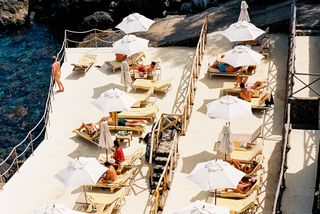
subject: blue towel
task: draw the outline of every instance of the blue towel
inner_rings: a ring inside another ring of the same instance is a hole
[[[220,71],[221,72],[226,72],[226,64],[220,64],[219,63],[218,68]]]

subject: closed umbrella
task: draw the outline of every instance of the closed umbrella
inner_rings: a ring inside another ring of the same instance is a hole
[[[133,35],[125,35],[123,38],[113,43],[113,52],[121,54],[126,54],[124,55],[130,56],[134,54],[139,52],[143,52],[147,50],[148,48],[148,44],[149,40],[137,37]]]
[[[250,116],[252,115],[251,103],[248,102],[233,96],[227,95],[222,97],[207,104],[207,115],[210,117],[214,117],[222,119],[229,121],[243,117]]]
[[[124,84],[125,88],[125,92],[127,92],[128,87],[131,85],[132,81],[131,74],[130,76],[129,70],[129,66],[127,61],[126,60],[122,62],[121,69],[121,83]]]
[[[252,49],[246,46],[240,45],[238,46],[236,46],[232,49],[226,52],[222,58],[220,59],[221,61],[230,65],[234,67],[246,66],[253,65],[258,65],[264,56],[261,54],[255,51],[251,50]]]
[[[123,31],[127,34],[136,32],[147,31],[154,22],[154,21],[138,13],[133,13],[124,18],[123,18],[122,22],[115,27]]]
[[[116,88],[113,88],[103,93],[94,101],[91,103],[94,105],[104,113],[106,114],[110,112],[116,112],[129,110],[138,100],[137,100],[125,92],[120,90]]]
[[[246,1],[241,1],[241,7],[240,14],[238,20],[239,21],[245,21],[250,22],[250,18],[248,12],[248,3],[247,5]]]
[[[39,208],[34,211],[34,214],[82,214],[85,212],[81,212],[73,210],[67,208],[62,204],[53,204],[43,208]]]
[[[228,214],[230,213],[230,209],[227,207],[219,206],[206,203],[202,201],[197,200],[189,205],[189,206],[181,210],[173,212],[175,213],[173,214]]]
[[[113,144],[111,143],[113,142],[112,138],[108,125],[107,121],[103,121],[100,125],[100,135],[99,142],[98,146],[106,149],[106,159],[108,162],[108,150],[110,150],[111,149]]]
[[[254,25],[253,24],[246,21],[239,21],[237,22],[232,24],[225,30],[219,33],[225,36],[230,42],[245,41],[249,41],[254,40],[261,35],[265,33],[266,32],[258,28]]]
[[[226,155],[232,153],[234,149],[234,146],[232,142],[231,143],[230,134],[230,127],[229,123],[225,123],[227,124],[222,127],[220,143],[218,150]]]
[[[213,160],[197,164],[195,168],[187,177],[189,179],[200,186],[204,190],[216,190],[222,188],[236,188],[239,182],[245,174],[245,173],[239,170],[232,166],[228,163],[222,160]]]

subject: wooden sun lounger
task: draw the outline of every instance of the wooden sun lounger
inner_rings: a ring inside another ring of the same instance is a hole
[[[127,58],[128,64],[131,65],[139,63],[146,57],[145,54],[146,53],[141,52],[137,52],[139,53],[136,53],[132,55]],[[111,68],[114,73],[117,69],[121,69],[121,66],[122,62],[115,60],[111,61],[108,61],[106,62],[107,66]]]
[[[223,83],[223,87],[222,89],[225,94],[233,95],[235,96],[239,96],[240,92],[241,89],[239,85],[237,86],[235,86],[235,82],[225,82]],[[256,98],[260,96],[259,95],[261,91],[262,90],[259,90],[251,89],[251,94],[252,98]]]
[[[137,79],[132,83],[131,87],[135,89],[149,90],[150,88],[150,87],[154,86],[154,91],[164,92],[164,93],[168,92],[171,88],[171,80],[153,80],[141,79]]]
[[[78,129],[74,129],[73,132],[77,134],[76,135],[81,137],[86,140],[98,146],[99,142],[98,144],[100,133],[99,135],[99,131],[96,132],[92,138],[87,132],[83,130],[84,131],[79,131]]]
[[[249,177],[247,178],[252,177],[256,179],[256,181],[252,187],[244,193],[235,192],[234,189],[218,189],[216,192],[218,197],[225,198],[245,198],[249,196],[253,191],[257,191],[259,192],[260,187],[262,179],[261,174],[262,173],[257,173],[257,175],[255,176],[247,176],[245,177]],[[215,192],[215,190],[210,190],[210,192]]]
[[[109,125],[109,130],[112,131],[131,131],[136,132],[140,134],[144,132],[144,127],[138,126],[130,127],[132,126],[119,126]]]
[[[238,161],[240,163],[241,167],[245,168],[246,166],[251,167],[251,164],[254,164],[255,166],[254,168],[249,171],[238,169],[246,173],[246,176],[253,176],[257,175],[257,173],[261,171],[259,170],[263,168],[262,164],[263,160],[263,154],[259,154],[252,159],[253,160],[242,162],[244,161],[235,160]]]
[[[219,76],[232,77],[236,77],[237,72],[222,72],[218,69],[210,67],[208,67],[207,73],[210,78],[213,76]]]
[[[229,198],[225,198],[217,197],[216,200],[217,201],[216,205],[221,206],[229,207],[230,209],[230,214],[237,214],[244,213],[244,212],[255,208],[255,204],[258,196],[258,192],[259,191],[255,190],[249,196],[245,198],[235,199]],[[215,204],[215,197],[209,197],[206,202],[211,204]]]
[[[232,153],[228,154],[227,155],[219,151],[217,153],[217,159],[224,159],[228,160],[233,159],[238,160],[242,162],[249,162],[258,155],[261,154],[262,154],[263,144],[262,146],[262,141],[257,142],[259,143],[253,144],[247,144],[247,146],[246,148],[238,147],[238,148],[236,147],[234,151]]]
[[[117,118],[135,119],[149,119],[153,122],[156,117],[156,115],[159,110],[157,106],[155,105],[151,106],[150,106],[139,108],[130,108],[130,110],[122,112],[118,114],[117,113]]]
[[[147,103],[148,98],[154,93],[154,86],[152,86],[147,92],[140,94],[130,94],[132,93],[128,94],[133,97],[137,100],[139,101],[132,107],[138,107],[138,108],[142,106],[140,105],[146,105]]]
[[[84,55],[79,59],[77,63],[70,64],[74,66],[74,69],[72,70],[76,70],[83,71],[85,74],[95,62],[97,55],[93,54],[86,54]]]
[[[132,167],[132,168],[128,170],[124,173],[117,176],[117,179],[110,184],[108,183],[99,183],[90,185],[86,185],[86,187],[91,188],[108,188],[112,192],[116,189],[122,188],[123,187],[130,186],[136,173],[137,168],[136,167]]]
[[[125,199],[124,198],[126,194],[126,189],[127,188],[123,187],[112,193],[106,191],[100,190],[82,192],[79,196],[73,209],[79,211],[89,213],[111,214],[114,210],[117,205],[121,204],[121,201]]]

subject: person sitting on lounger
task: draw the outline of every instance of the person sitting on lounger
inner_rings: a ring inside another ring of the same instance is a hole
[[[138,70],[142,75],[142,77],[144,73],[147,73],[148,75],[152,74],[153,70],[154,71],[156,64],[156,62],[152,61],[150,65],[141,65],[135,64],[131,66],[131,69]]]
[[[233,160],[228,161],[229,163],[235,167],[235,168],[244,172],[247,174],[251,173],[256,167],[257,166],[257,162],[255,161],[251,161],[248,163],[243,163],[243,164],[241,163],[237,160],[231,159]]]
[[[123,161],[124,163],[125,159],[124,155],[123,150],[118,141],[119,140],[115,140],[114,142],[114,146],[113,159],[115,160],[115,164],[117,165],[116,169],[117,168],[121,166],[123,166]]]
[[[239,95],[240,93],[240,98],[246,101],[251,102],[251,92],[249,88],[245,87],[245,84],[244,83],[240,83],[240,87],[241,89]]]
[[[108,118],[107,117],[103,117],[98,121],[100,122],[94,123],[83,123],[82,121],[82,124],[77,130],[81,132],[81,131],[85,130],[91,138],[92,137],[96,134],[96,132],[100,130],[100,124],[105,121],[108,121],[109,124]]]
[[[115,169],[112,165],[111,163],[107,162],[104,163],[104,164],[108,169],[99,180],[98,183],[106,183],[110,184],[117,179],[117,174]]]
[[[252,75],[256,73],[256,66],[254,65],[248,65],[250,66],[245,66],[241,68],[241,72],[245,75]]]

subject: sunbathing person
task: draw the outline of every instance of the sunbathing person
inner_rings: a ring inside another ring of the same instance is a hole
[[[129,126],[133,127],[137,126],[144,127],[147,123],[148,125],[148,121],[143,119],[127,119],[122,118],[118,119],[117,127],[118,126]],[[111,117],[108,117],[108,124],[111,125],[115,125],[115,124]]]
[[[240,87],[241,89],[239,94],[241,99],[245,100],[246,101],[251,102],[251,92],[249,88],[245,87],[245,84],[244,83],[240,83]]]
[[[250,174],[255,169],[258,164],[256,161],[251,161],[248,163],[241,163],[237,160],[231,159],[233,160],[227,161],[232,165],[236,168],[236,169],[241,170],[241,171],[247,173],[245,174]]]
[[[240,93],[240,98],[246,101],[251,102],[251,98],[255,96],[253,96],[254,93],[247,87],[242,83],[241,82],[240,87],[241,89],[239,95]],[[269,92],[265,92],[265,93],[259,96],[259,100],[258,103],[260,106],[264,104],[268,106],[269,104],[270,106],[269,102],[274,102],[268,100],[272,100],[271,95]]]
[[[135,64],[131,66],[131,69],[137,70],[142,73],[146,73],[151,74],[153,71],[156,65],[156,62],[152,61],[150,65],[143,65]]]
[[[248,65],[250,66],[245,66],[241,67],[241,70],[242,74],[247,75],[252,75],[256,73],[256,65]]]
[[[91,138],[92,137],[100,130],[100,124],[105,121],[108,121],[108,118],[107,117],[103,117],[98,121],[100,122],[94,123],[83,123],[82,121],[82,124],[77,130],[81,132],[81,131],[85,130]]]
[[[110,184],[117,179],[117,174],[115,168],[110,164],[112,163],[106,162],[104,164],[108,169],[102,176],[99,180],[98,183],[106,183]]]
[[[256,179],[252,177],[247,180],[247,179],[245,176],[238,184],[236,189],[234,189],[235,192],[244,194],[249,191],[256,182]]]
[[[247,75],[243,75],[239,73],[237,73],[236,76],[236,80],[235,87],[236,87],[242,83],[246,84],[248,80],[248,76]]]

